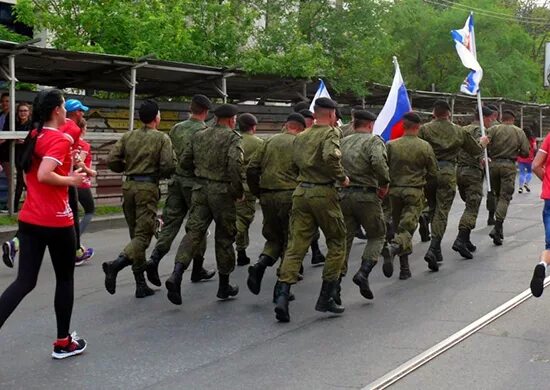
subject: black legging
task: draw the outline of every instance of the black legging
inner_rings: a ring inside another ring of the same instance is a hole
[[[57,338],[64,338],[69,335],[70,321],[72,313],[74,294],[74,259],[76,247],[74,227],[58,228],[45,227],[19,222],[19,229],[18,236],[20,241],[19,266],[17,278],[4,292],[0,297],[0,328],[26,295],[34,289],[45,252],[46,247],[48,248],[56,276],[56,287],[54,304],[57,322]]]
[[[73,214],[74,222],[74,227],[76,238],[76,249],[81,248],[80,235],[79,218],[78,197],[77,186],[68,186],[68,197],[69,205]]]
[[[78,201],[82,206],[84,210],[84,215],[82,219],[79,224],[80,234],[84,234],[85,231],[92,218],[95,211],[95,207],[94,200],[91,188],[80,188],[79,186],[78,191]]]

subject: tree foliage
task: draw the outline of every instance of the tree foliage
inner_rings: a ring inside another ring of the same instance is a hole
[[[369,0],[19,0],[16,6],[18,20],[52,32],[52,45],[58,48],[138,56],[153,54],[162,59],[238,68],[254,73],[268,73],[300,78],[325,77],[338,92],[350,91],[360,96],[368,93],[367,82],[389,83],[393,75],[392,56],[397,55],[407,84],[410,88],[431,90],[433,84],[438,91],[456,92],[467,73],[457,57],[449,30],[463,27],[470,8],[475,10],[478,57],[484,69],[483,95],[495,95],[542,102],[550,98],[542,86],[542,72],[545,42],[550,38],[550,9],[539,0],[397,0],[391,1]]]

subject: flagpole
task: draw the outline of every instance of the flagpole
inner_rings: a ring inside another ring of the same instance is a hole
[[[481,91],[478,87],[477,98],[478,110],[479,120],[481,132],[482,137],[485,137],[486,133],[485,132],[485,128],[483,118],[482,108]],[[487,184],[487,191],[491,192],[490,174],[489,167],[489,163],[487,147],[484,147],[484,156],[485,168]],[[473,55],[477,60],[477,50],[475,36],[475,28],[472,28],[472,32],[473,36],[471,39],[473,46]],[[470,15],[473,18],[474,13],[471,10]]]

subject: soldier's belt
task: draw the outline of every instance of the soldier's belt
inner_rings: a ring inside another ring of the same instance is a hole
[[[300,187],[305,188],[313,188],[317,186],[334,186],[334,184],[333,182],[325,183],[315,183],[301,182],[299,185]]]
[[[269,193],[286,192],[291,192],[295,190],[293,189],[267,189],[261,188],[260,191],[260,193]]]
[[[143,182],[157,184],[159,181],[156,177],[143,175],[130,175],[132,176],[127,176],[126,180],[129,181],[139,182]]]
[[[450,166],[454,167],[456,164],[456,162],[455,161],[443,160],[437,160],[438,165],[439,167],[446,166]]]
[[[515,159],[501,158],[491,159],[492,162],[500,162],[511,163],[515,164],[516,160]]]
[[[344,187],[340,188],[340,191],[345,192],[360,192],[375,193],[379,190],[377,188],[373,187],[354,186],[350,186],[348,187]]]

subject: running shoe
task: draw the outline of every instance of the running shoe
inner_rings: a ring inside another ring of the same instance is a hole
[[[74,331],[67,339],[63,340],[58,340],[52,345],[54,346],[52,354],[52,358],[57,359],[62,359],[80,354],[86,349],[87,343],[84,339],[80,338]]]
[[[534,297],[539,297],[542,295],[544,288],[544,281],[546,274],[546,267],[542,264],[537,264],[534,270],[533,276],[530,284],[530,288],[532,293]]]
[[[87,262],[93,257],[95,252],[93,248],[89,248],[83,249],[85,248],[80,248],[77,252],[77,253],[75,261],[75,265],[78,266],[82,265],[86,262]]]
[[[155,238],[158,239],[158,237],[162,230],[164,224],[162,218],[158,217],[157,217],[155,221],[154,234]]]
[[[524,187],[525,191],[529,193],[531,191],[527,184],[525,184]]]
[[[519,195],[520,194],[523,193],[523,189],[521,186],[518,190]]]
[[[15,259],[19,248],[18,247],[18,240],[19,239],[15,238],[14,239],[4,242],[2,246],[3,255],[2,255],[5,265],[10,268],[13,268],[15,263]]]

